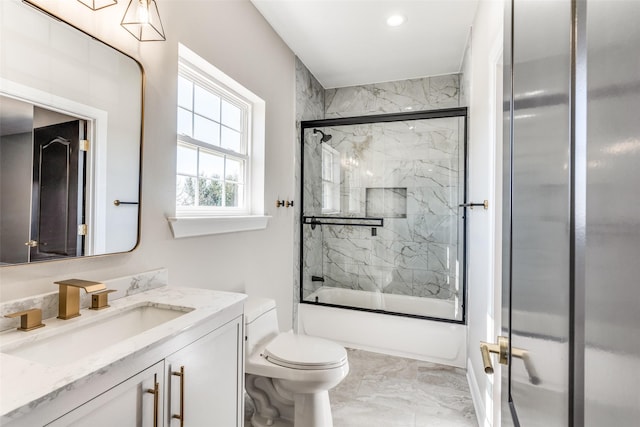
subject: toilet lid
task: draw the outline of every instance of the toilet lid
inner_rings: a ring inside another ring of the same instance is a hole
[[[266,346],[263,356],[269,361],[277,365],[297,369],[330,369],[344,365],[347,359],[347,354],[345,349],[341,346],[333,342],[319,338],[289,333],[284,333],[279,335]]]

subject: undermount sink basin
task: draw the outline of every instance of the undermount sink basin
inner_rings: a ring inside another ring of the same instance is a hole
[[[46,337],[32,341],[28,341],[3,348],[1,352],[51,366],[57,366],[75,361],[151,329],[183,315],[193,309],[175,306],[161,306],[146,304],[140,304],[122,311],[118,311],[104,317],[87,319],[85,323],[73,319],[76,323],[73,328],[65,329]],[[83,319],[84,316],[76,319]]]

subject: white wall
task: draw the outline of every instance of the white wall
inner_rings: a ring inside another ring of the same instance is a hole
[[[494,412],[499,414],[499,394],[495,408],[492,404],[494,392],[499,393],[499,378],[496,373],[492,378],[485,374],[479,349],[479,341],[495,342],[499,330],[500,288],[500,279],[494,256],[495,242],[495,218],[500,216],[501,208],[494,178],[496,171],[496,150],[495,143],[496,113],[495,96],[496,63],[502,44],[503,2],[498,0],[486,0],[479,3],[472,29],[470,64],[470,75],[469,174],[469,202],[481,202],[485,199],[489,199],[489,210],[477,209],[468,212],[469,223],[468,250],[469,256],[468,273],[468,359],[467,364],[468,376],[480,426],[498,425],[494,420]],[[503,85],[500,79],[496,84]],[[501,371],[496,367],[495,372]]]
[[[168,267],[171,284],[234,291],[275,298],[278,304],[280,326],[286,329],[292,326],[293,210],[275,209],[273,202],[278,198],[292,198],[294,193],[294,91],[295,77],[294,56],[248,0],[207,1],[187,0],[157,0],[168,41],[139,43],[119,25],[128,2],[122,2],[98,12],[93,12],[79,3],[60,1],[47,3],[53,12],[65,17],[78,26],[138,59],[146,70],[145,114],[142,180],[142,219],[140,245],[133,252],[125,254],[0,268],[0,300],[4,301],[53,290],[52,281],[70,277],[104,280],[160,267]],[[175,213],[175,175],[177,43],[181,42],[266,101],[266,133],[265,212],[273,216],[266,230],[173,240],[166,218]]]

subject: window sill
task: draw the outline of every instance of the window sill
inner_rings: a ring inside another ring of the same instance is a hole
[[[269,220],[270,216],[255,215],[253,216],[232,216],[210,217],[168,217],[167,219],[175,239],[181,238],[229,233],[265,229]]]

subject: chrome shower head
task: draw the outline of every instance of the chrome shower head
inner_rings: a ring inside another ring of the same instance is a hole
[[[322,143],[327,142],[332,139],[332,135],[328,134],[326,134],[322,131],[318,129],[314,129],[313,132],[314,135],[318,133],[322,136],[321,137],[320,142]]]

